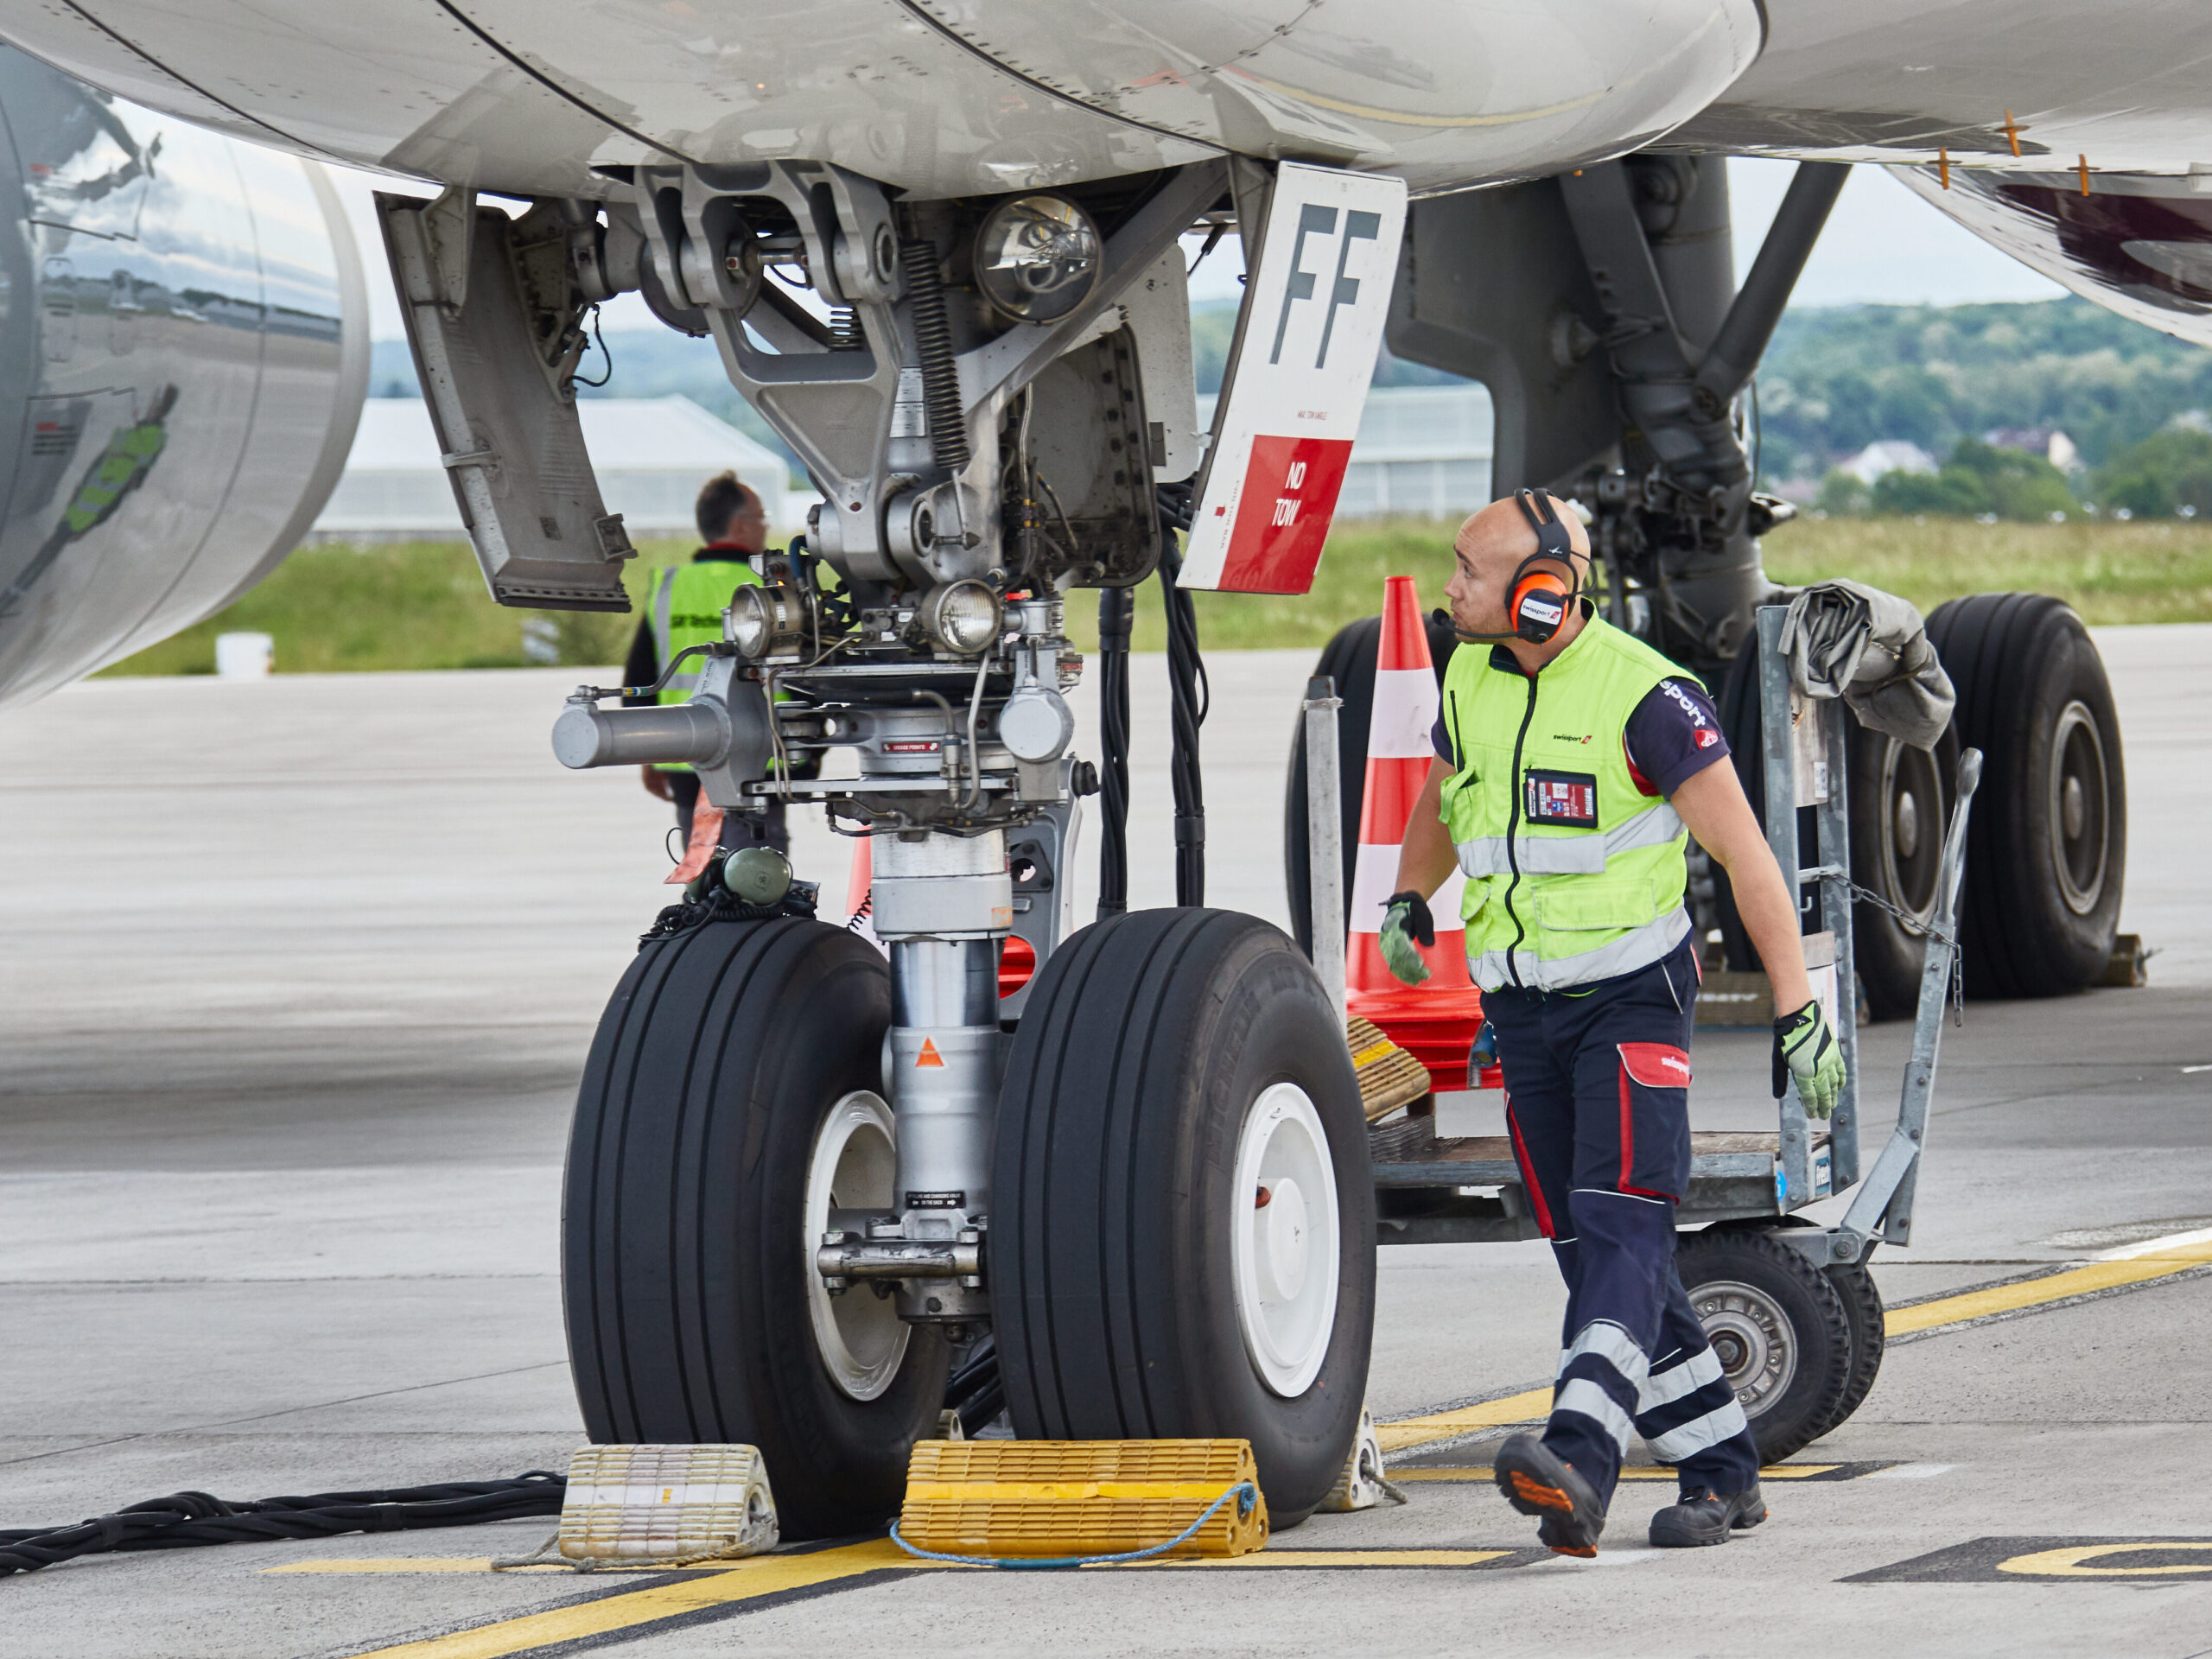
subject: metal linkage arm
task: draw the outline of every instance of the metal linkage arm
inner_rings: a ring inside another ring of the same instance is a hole
[[[1915,1185],[1935,1083],[1942,1028],[1957,950],[1957,906],[1963,877],[1966,836],[1971,802],[1981,776],[1982,752],[1968,747],[1959,761],[1957,799],[1945,840],[1936,912],[1929,927],[1911,1055],[1905,1071],[1897,1127],[1840,1224],[1834,1254],[1846,1261],[1863,1255],[1873,1239],[1897,1244],[1908,1243]]]

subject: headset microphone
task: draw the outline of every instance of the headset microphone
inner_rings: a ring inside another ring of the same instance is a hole
[[[1454,627],[1455,635],[1464,642],[1518,640],[1540,645],[1548,642],[1559,632],[1579,595],[1580,574],[1573,562],[1573,548],[1567,530],[1554,512],[1548,496],[1525,488],[1515,492],[1514,501],[1536,536],[1537,551],[1521,561],[1508,585],[1507,614],[1513,626],[1509,632],[1472,633]],[[1568,573],[1563,581],[1555,570],[1535,567],[1562,564]]]

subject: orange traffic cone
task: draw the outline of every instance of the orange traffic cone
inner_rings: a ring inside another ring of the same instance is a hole
[[[1465,1089],[1469,1052],[1483,1023],[1481,998],[1467,971],[1464,929],[1458,921],[1463,879],[1456,870],[1430,903],[1438,925],[1434,946],[1421,948],[1433,976],[1418,987],[1405,986],[1390,973],[1382,957],[1378,936],[1389,896],[1395,890],[1400,844],[1434,756],[1430,735],[1440,705],[1415,582],[1409,575],[1387,578],[1355,874],[1348,906],[1347,1011],[1371,1021],[1425,1066],[1439,1091]],[[1482,1087],[1497,1086],[1494,1068],[1483,1075]]]
[[[846,903],[846,928],[880,950],[884,948],[873,926],[872,891],[873,880],[872,837],[863,835],[855,839]]]

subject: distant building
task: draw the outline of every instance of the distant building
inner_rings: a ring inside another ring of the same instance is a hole
[[[2020,451],[2041,456],[2062,472],[2071,472],[2081,465],[2078,449],[2069,435],[2059,430],[2045,429],[1998,429],[1983,433],[1982,441],[1995,448]]]
[[[706,478],[728,468],[760,495],[772,525],[787,526],[797,521],[787,505],[788,472],[781,457],[681,395],[647,399],[582,399],[577,404],[584,435],[607,511],[620,513],[632,537],[693,537],[695,498]],[[349,542],[461,538],[464,532],[426,406],[419,398],[367,399],[343,475],[309,535],[310,541]]]
[[[1837,468],[1871,486],[1878,478],[1893,472],[1931,474],[1938,470],[1935,460],[1917,444],[1907,440],[1882,440],[1871,443]]]
[[[1393,517],[1457,518],[1490,502],[1494,416],[1489,391],[1478,384],[1439,387],[1377,387],[1370,391],[1335,516],[1356,518]],[[1201,424],[1211,423],[1217,399],[1206,395],[1198,399]]]

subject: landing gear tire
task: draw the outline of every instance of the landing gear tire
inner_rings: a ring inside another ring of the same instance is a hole
[[[1923,751],[1849,721],[1847,792],[1853,880],[1910,915],[1923,928],[1936,912],[1942,842],[1955,796],[1959,741],[1955,728],[1946,731],[1933,751]],[[1872,1019],[1906,1017],[1917,1010],[1927,935],[1876,905],[1861,901],[1853,907],[1853,955]]]
[[[1764,1464],[1785,1459],[1842,1421],[1840,1405],[1853,1379],[1853,1353],[1848,1313],[1834,1281],[1803,1255],[1765,1230],[1722,1225],[1680,1238],[1675,1262],[1690,1301],[1742,1406]]]
[[[713,923],[644,947],[616,989],[590,1049],[571,1137],[563,1194],[563,1284],[570,1359],[587,1429],[594,1443],[747,1443],[760,1448],[775,1484],[784,1536],[803,1540],[868,1530],[898,1510],[912,1442],[934,1430],[947,1379],[947,1346],[934,1328],[906,1325],[865,1286],[830,1298],[811,1262],[831,1211],[887,1207],[892,1198],[892,1116],[883,1103],[880,1053],[890,1013],[887,968],[880,954],[852,934],[816,922]]]
[[[1340,1026],[1319,983],[1289,938],[1253,917],[1195,908],[1135,912],[1077,931],[1046,962],[1014,1042],[1000,1102],[988,1254],[995,1338],[1013,1427],[1021,1439],[1242,1438],[1251,1441],[1273,1524],[1295,1525],[1326,1497],[1351,1453],[1364,1399],[1374,1302],[1376,1219],[1363,1116]]]
[[[1953,730],[1986,756],[1980,795],[1970,824],[1961,920],[1967,988],[1976,996],[2048,996],[2080,989],[2099,980],[2113,949],[2125,870],[2126,804],[2120,736],[2113,700],[2100,657],[2078,615],[2057,599],[2027,594],[1992,594],[1948,601],[1929,616],[1928,632],[1959,694]]]

